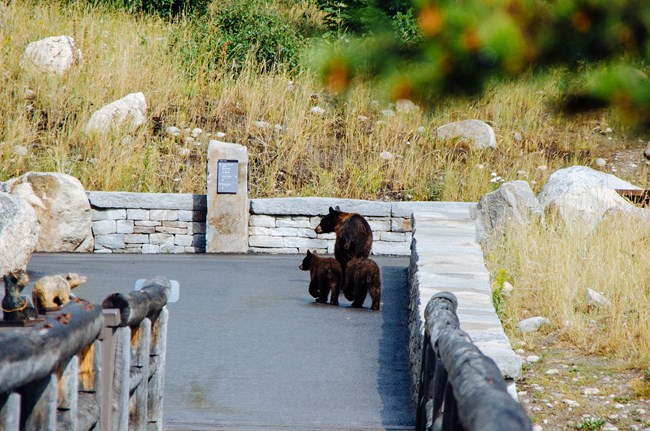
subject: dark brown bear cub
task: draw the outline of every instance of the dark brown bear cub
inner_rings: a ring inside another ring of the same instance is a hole
[[[350,307],[357,308],[361,308],[365,300],[367,292],[370,296],[372,301],[371,310],[379,310],[381,298],[381,284],[380,271],[378,266],[373,260],[365,258],[354,258],[349,261],[345,275],[344,286],[344,294],[346,299],[353,302]]]
[[[372,245],[372,232],[370,226],[363,216],[355,213],[350,213],[342,212],[338,206],[334,209],[329,207],[329,214],[322,218],[319,224],[315,229],[315,233],[323,233],[336,232],[336,237],[334,253],[336,260],[340,263],[343,274],[345,275],[347,263],[353,258],[368,258]]]
[[[331,292],[330,305],[338,305],[338,298],[342,281],[342,273],[340,265],[335,259],[317,256],[316,252],[312,253],[308,250],[307,254],[299,268],[305,271],[310,271],[310,277],[309,292],[312,297],[316,298],[316,301],[320,303],[327,303],[328,294]]]

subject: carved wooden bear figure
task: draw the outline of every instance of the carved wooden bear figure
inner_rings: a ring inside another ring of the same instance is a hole
[[[32,320],[38,317],[37,311],[28,297],[19,295],[28,281],[28,277],[26,273],[22,271],[15,271],[4,276],[5,295],[2,301],[3,319],[9,321],[13,321]]]
[[[342,273],[340,265],[335,259],[318,256],[315,251],[313,254],[308,249],[307,254],[299,268],[304,271],[310,271],[310,277],[309,292],[312,297],[316,298],[316,301],[320,303],[327,303],[328,296],[331,291],[330,302],[331,305],[338,305],[338,298],[342,281]]]
[[[338,206],[334,209],[329,207],[329,214],[322,218],[319,224],[315,229],[315,233],[323,233],[336,232],[336,237],[334,253],[336,260],[340,263],[343,274],[345,275],[347,263],[353,258],[366,258],[370,255],[372,244],[372,232],[370,226],[362,215],[355,213],[347,213],[340,210]]]
[[[74,296],[71,292],[72,289],[88,281],[85,276],[75,273],[69,273],[67,274],[59,274],[52,276],[45,276],[36,281],[32,294],[33,301],[37,309],[42,313],[49,311],[57,310],[66,305]]]
[[[372,310],[379,310],[381,298],[381,284],[380,271],[378,265],[372,259],[362,258],[353,258],[348,262],[348,266],[345,274],[344,289],[344,294],[346,299],[353,302],[351,307],[356,308],[361,308],[365,300],[367,294],[369,294],[372,300],[371,307]]]

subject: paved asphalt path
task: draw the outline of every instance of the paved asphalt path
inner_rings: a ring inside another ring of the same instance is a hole
[[[309,273],[298,270],[302,255],[174,255],[34,254],[28,266],[31,283],[42,276],[58,273],[77,272],[87,276],[89,282],[75,289],[77,296],[99,303],[108,293],[133,291],[135,280],[160,275],[180,282],[180,300],[167,306],[170,311],[164,405],[165,428],[178,430],[273,429],[413,429],[414,415],[408,366],[407,258],[375,257],[382,271],[382,304],[380,312],[352,309],[341,293],[339,307],[314,303],[308,293]]]

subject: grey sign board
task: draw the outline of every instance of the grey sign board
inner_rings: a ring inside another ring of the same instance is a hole
[[[217,184],[217,194],[236,194],[238,191],[238,160],[220,159],[218,161]]]

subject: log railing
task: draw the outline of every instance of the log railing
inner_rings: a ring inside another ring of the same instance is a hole
[[[165,306],[170,292],[170,282],[162,277],[146,281],[142,290],[128,294],[114,294],[105,299],[101,306],[76,298],[59,311],[46,316],[45,320],[33,326],[0,329],[0,430],[7,431],[56,430],[88,431],[162,430],[162,402],[168,313]]]
[[[523,408],[510,395],[500,371],[494,361],[481,353],[465,332],[460,329],[457,314],[457,299],[452,293],[442,292],[433,296],[427,305],[425,312],[425,332],[416,418],[416,431],[438,430],[449,431],[453,430],[466,431],[524,431],[532,429],[532,425]]]

